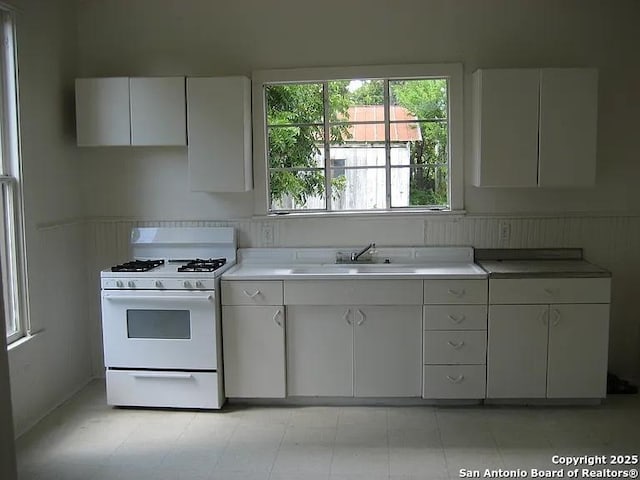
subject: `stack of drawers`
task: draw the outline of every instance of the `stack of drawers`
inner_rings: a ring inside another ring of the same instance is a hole
[[[423,332],[423,399],[485,399],[486,379],[487,307],[487,280],[424,280]]]

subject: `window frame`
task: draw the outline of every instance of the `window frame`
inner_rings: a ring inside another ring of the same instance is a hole
[[[0,277],[3,313],[5,317],[5,323],[9,328],[9,322],[16,327],[11,332],[7,331],[6,341],[8,346],[29,334],[28,296],[27,291],[22,184],[22,176],[18,95],[16,33],[15,13],[0,3],[1,48],[0,53],[0,193],[0,215],[3,219],[0,223],[0,266],[2,270]]]
[[[449,197],[450,203],[448,209],[430,209],[418,207],[396,207],[384,209],[347,211],[326,210],[307,212],[303,210],[289,212],[288,215],[373,215],[393,213],[449,213],[463,211],[464,190],[463,115],[463,66],[459,63],[447,63],[443,64],[424,64],[310,68],[267,70],[252,71],[253,160],[254,184],[254,209],[256,216],[277,217],[285,212],[269,212],[269,173],[267,157],[267,130],[265,118],[266,107],[265,102],[264,87],[270,84],[304,82],[317,82],[350,79],[370,79],[407,80],[431,78],[446,78],[448,82],[449,156]]]

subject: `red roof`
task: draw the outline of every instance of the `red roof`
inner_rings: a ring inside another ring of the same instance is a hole
[[[347,142],[370,143],[383,143],[385,138],[384,131],[384,107],[381,105],[368,105],[364,106],[352,106],[348,108],[349,122],[381,122],[374,124],[357,124],[349,126],[349,130],[350,138],[345,139]],[[418,123],[390,123],[390,142],[400,142],[417,141],[421,140],[421,134]],[[399,121],[407,121],[416,120],[416,117],[409,113],[407,109],[401,106],[394,105],[390,107],[390,122]]]

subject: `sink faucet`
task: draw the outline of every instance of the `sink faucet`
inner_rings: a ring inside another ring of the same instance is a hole
[[[370,244],[358,252],[352,252],[350,258],[352,262],[357,262],[359,258],[367,252],[372,249],[375,249],[375,243],[370,243]]]

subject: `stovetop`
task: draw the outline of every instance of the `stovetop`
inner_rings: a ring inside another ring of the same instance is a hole
[[[157,265],[147,269],[137,268],[138,261],[127,262],[123,264],[106,269],[101,272],[101,278],[182,278],[186,279],[191,278],[216,278],[233,265],[235,261],[222,258],[214,259],[198,259],[190,260],[186,259],[174,260],[152,261]],[[129,264],[134,265],[131,270],[124,269],[123,265]],[[143,260],[142,265],[146,265],[151,262]]]

